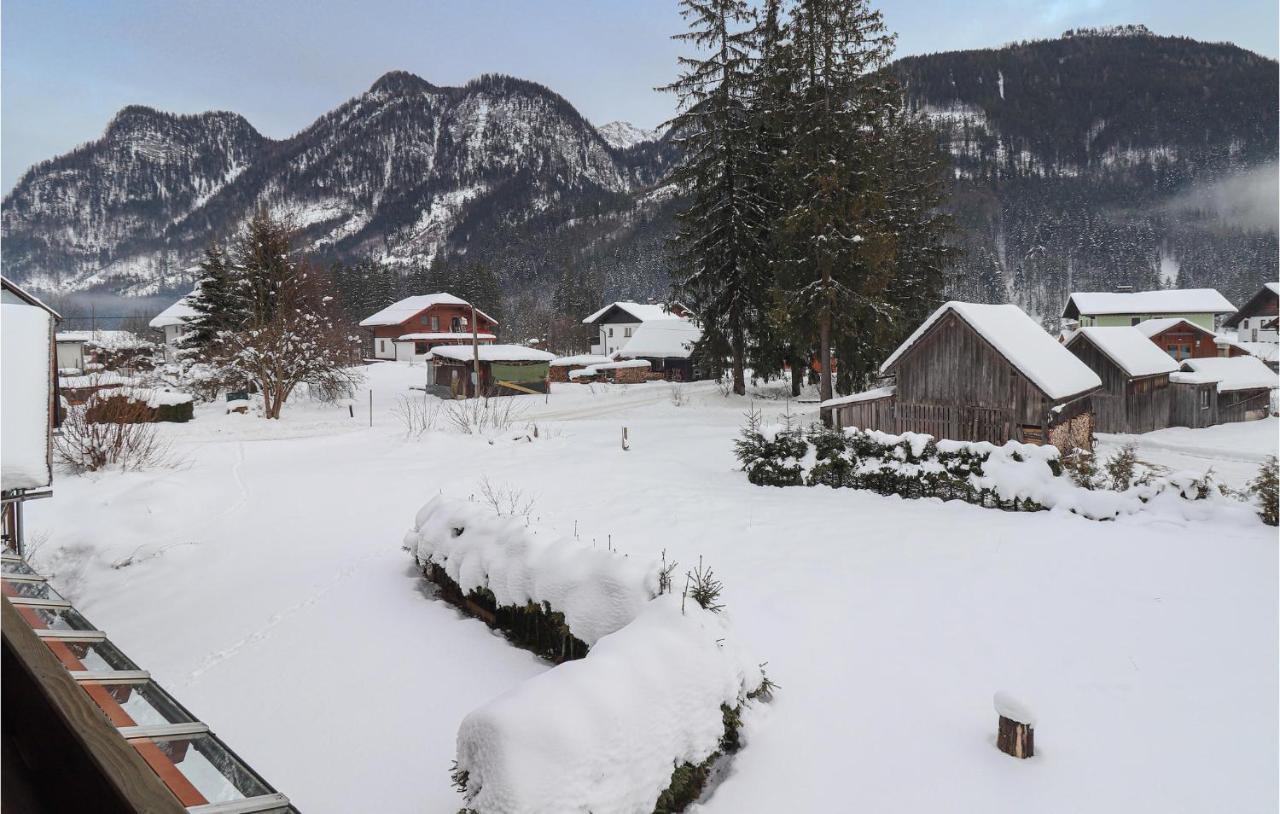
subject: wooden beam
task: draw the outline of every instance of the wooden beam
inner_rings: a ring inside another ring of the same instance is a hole
[[[86,793],[97,787],[109,793],[112,800],[98,798],[95,810],[180,814],[186,810],[139,754],[117,731],[106,715],[82,689],[6,598],[0,609],[0,623],[6,659],[4,682],[6,693],[4,716],[13,727],[5,726],[6,749],[13,740],[35,780],[34,791],[55,801],[68,793]],[[68,751],[58,739],[78,748]]]

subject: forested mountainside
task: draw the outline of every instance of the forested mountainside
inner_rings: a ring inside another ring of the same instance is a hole
[[[1237,302],[1277,275],[1276,205],[1277,151],[1277,63],[1231,45],[1153,36],[1140,27],[1070,32],[1061,39],[900,59],[893,67],[913,105],[934,119],[954,163],[956,182],[952,205],[964,251],[953,276],[954,295],[991,302],[1012,299],[1038,315],[1060,314],[1067,291],[1118,287],[1215,286]]]
[[[595,128],[552,90],[521,80],[489,75],[457,88],[439,87],[405,72],[394,72],[288,140],[267,140],[234,113],[176,116],[140,107],[125,108],[97,141],[32,168],[3,200],[4,273],[45,291],[101,290],[139,294],[182,290],[205,244],[233,233],[260,205],[294,220],[306,249],[322,262],[373,259],[415,285],[427,278],[456,279],[478,264],[487,266],[512,301],[548,304],[571,288],[573,301],[663,295],[668,285],[666,247],[678,203],[662,182],[679,154],[670,141],[621,122]],[[954,162],[956,242],[965,250],[951,277],[951,295],[975,300],[1014,300],[1038,315],[1058,314],[1069,290],[1208,284],[1238,301],[1276,276],[1277,63],[1233,46],[1151,35],[1139,29],[1072,32],[1060,39],[900,59],[891,66],[913,106],[933,119]]]

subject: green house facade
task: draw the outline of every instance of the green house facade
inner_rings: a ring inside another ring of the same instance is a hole
[[[1218,318],[1236,312],[1235,307],[1215,289],[1171,289],[1166,290],[1135,292],[1076,292],[1071,295],[1063,314],[1063,318],[1078,321],[1080,327],[1116,327],[1133,326],[1150,319],[1180,318],[1210,331],[1215,331]]]

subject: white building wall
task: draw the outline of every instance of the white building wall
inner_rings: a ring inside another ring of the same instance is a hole
[[[397,354],[396,343],[391,338],[374,338],[374,358],[381,359],[398,359]]]
[[[642,324],[636,321],[635,323],[613,323],[600,326],[598,345],[592,347],[592,352],[601,355],[609,355],[621,349],[628,342],[635,330]]]

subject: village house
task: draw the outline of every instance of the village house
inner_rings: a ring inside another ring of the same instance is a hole
[[[430,383],[442,388],[447,387],[452,397],[488,397],[518,395],[522,393],[546,393],[548,387],[549,363],[555,358],[553,354],[524,346],[488,344],[474,347],[470,345],[439,345],[428,355],[432,370]],[[478,355],[479,389],[474,373]]]
[[[650,363],[650,372],[671,381],[692,381],[699,378],[693,359],[694,348],[701,337],[701,330],[697,325],[686,319],[667,318],[646,321],[635,330],[630,339],[612,356],[619,361],[646,360]]]
[[[622,349],[641,325],[652,320],[667,320],[687,317],[688,313],[680,304],[648,304],[620,301],[605,306],[584,319],[583,324],[597,326],[597,336],[591,347],[591,354],[609,356]]]
[[[371,331],[374,359],[424,362],[434,348],[449,345],[471,344],[474,340],[480,344],[496,343],[498,322],[463,299],[444,292],[411,296],[386,307],[361,321],[358,325]],[[471,322],[473,311],[477,323],[474,336]]]
[[[1071,294],[1063,314],[1064,319],[1077,321],[1080,327],[1135,326],[1146,320],[1179,317],[1210,331],[1215,330],[1217,317],[1234,313],[1236,309],[1216,289],[1172,289],[1168,290],[1133,292],[1077,292]]]
[[[1223,354],[1217,343],[1219,336],[1212,331],[1181,317],[1170,317],[1157,319],[1144,320],[1133,327],[1172,358],[1179,361],[1191,358],[1212,358]]]
[[[868,392],[826,401],[821,406],[824,422],[837,427],[853,426],[895,433],[913,431],[944,439],[1001,443],[1011,440],[1035,444],[1050,443],[1065,451],[1078,447],[1092,450],[1093,416],[1089,397],[1102,386],[1098,376],[1016,306],[948,302],[932,314],[881,366],[881,375],[892,378],[892,383]]]
[[[189,323],[197,317],[199,313],[189,304],[198,294],[199,290],[198,286],[190,292],[162,311],[150,321],[149,326],[163,334],[164,354],[166,362],[175,362],[181,344],[189,329]]]
[[[1224,328],[1236,331],[1237,340],[1241,342],[1257,342],[1280,343],[1280,333],[1277,329],[1277,321],[1280,317],[1280,283],[1267,283],[1233,314],[1223,321]]]
[[[1065,344],[1065,348],[1086,364],[1101,379],[1102,387],[1091,396],[1096,431],[1118,433],[1144,433],[1169,426],[1171,414],[1171,393],[1169,376],[1180,368],[1177,361],[1150,341],[1145,334],[1133,327],[1081,327]]]
[[[1198,374],[1202,380],[1215,380],[1217,396],[1215,423],[1227,423],[1265,418],[1271,411],[1272,391],[1276,390],[1280,383],[1276,373],[1260,360],[1250,355],[1227,358],[1190,359],[1182,363],[1183,372]]]

